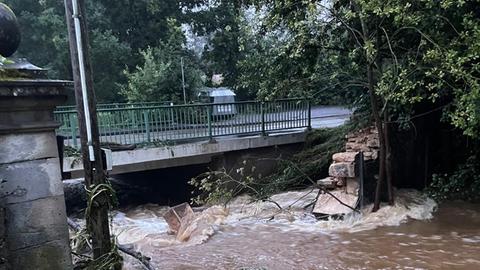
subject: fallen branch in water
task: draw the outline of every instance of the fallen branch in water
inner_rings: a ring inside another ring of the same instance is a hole
[[[118,250],[119,250],[133,257],[142,263],[142,264],[146,269],[150,270],[154,270],[154,269],[150,264],[150,258],[141,254],[140,252],[135,251],[132,247],[125,245],[118,244]],[[77,232],[81,231],[82,227],[77,223],[70,218],[67,218],[67,222],[70,227],[76,232]]]
[[[357,209],[352,207],[346,204],[333,194],[324,187],[319,185],[309,176],[300,169],[298,165],[291,161],[277,158],[263,158],[263,160],[274,160],[280,162],[286,162],[288,163],[296,170],[302,175],[310,182],[314,185],[313,186],[318,188],[324,192],[332,197],[342,205],[350,209],[355,212],[359,213],[361,212]]]
[[[320,189],[324,192],[332,197],[342,205],[350,209],[355,212],[359,213],[361,212],[357,209],[350,206],[346,204],[333,194],[324,187],[319,185],[312,179],[306,174],[294,163],[290,161],[293,166],[311,182],[314,186],[319,188]]]

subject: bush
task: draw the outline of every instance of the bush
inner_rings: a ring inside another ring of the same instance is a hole
[[[474,155],[467,159],[465,163],[458,167],[456,171],[451,174],[434,174],[432,182],[430,186],[427,190],[428,194],[437,201],[452,200],[480,201],[480,171],[477,157]]]

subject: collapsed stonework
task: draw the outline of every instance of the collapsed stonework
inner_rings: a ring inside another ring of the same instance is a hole
[[[336,153],[332,156],[333,162],[329,168],[329,177],[318,181],[319,185],[331,190],[336,189],[344,190],[348,194],[358,195],[359,182],[358,179],[360,177],[357,163],[359,153],[363,152],[364,159],[366,163],[377,163],[379,148],[378,130],[374,127],[370,127],[348,134],[346,137],[347,141],[345,145],[345,152]]]

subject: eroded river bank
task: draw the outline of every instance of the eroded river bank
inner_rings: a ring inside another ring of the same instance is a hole
[[[121,244],[133,244],[137,250],[152,258],[152,264],[158,269],[339,269],[480,269],[480,205],[461,202],[448,202],[439,206],[432,200],[416,191],[400,190],[395,207],[384,206],[378,213],[370,213],[368,206],[363,213],[350,216],[343,220],[318,221],[302,208],[315,198],[316,192],[305,191],[301,192],[289,192],[273,196],[272,199],[281,205],[283,210],[269,202],[249,203],[248,197],[239,197],[225,208],[216,206],[199,213],[196,221],[187,229],[183,239],[190,239],[184,242],[177,240],[175,236],[168,234],[168,226],[162,217],[168,207],[151,204],[120,210],[114,213],[114,231]],[[143,269],[128,257],[124,269]]]

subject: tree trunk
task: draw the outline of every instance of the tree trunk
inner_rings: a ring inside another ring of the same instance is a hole
[[[383,182],[385,178],[386,151],[385,144],[385,140],[382,120],[379,113],[380,112],[378,104],[378,97],[375,92],[374,64],[375,60],[379,59],[369,59],[368,55],[365,51],[365,55],[367,62],[367,68],[368,88],[370,99],[372,112],[375,122],[378,133],[380,150],[379,155],[379,175],[378,179],[375,193],[374,206],[372,210],[374,212],[378,211],[380,207],[380,203],[382,187]],[[359,16],[360,23],[361,23],[363,43],[366,43],[370,36],[367,24],[365,22],[362,16]],[[352,3],[357,12],[361,12],[361,11],[356,2],[352,0]]]
[[[380,150],[379,157],[379,170],[376,189],[375,192],[374,206],[372,210],[374,212],[378,211],[380,207],[381,193],[382,189],[382,185],[385,178],[385,166],[386,162],[385,147],[385,141],[384,137],[383,124],[379,114],[378,103],[378,98],[374,91],[373,70],[373,64],[369,64],[368,69],[369,92],[371,101],[372,111],[377,129],[378,133]]]

